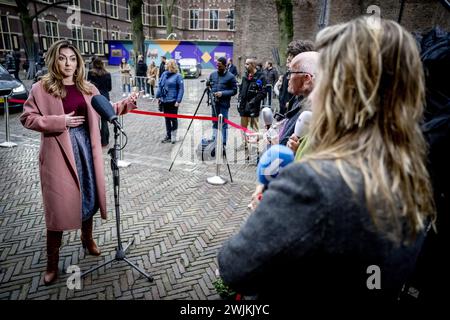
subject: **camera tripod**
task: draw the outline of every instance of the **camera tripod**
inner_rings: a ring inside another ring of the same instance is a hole
[[[118,138],[120,134],[119,129],[116,124],[114,127],[114,147],[109,150],[108,153],[111,157],[111,168],[113,175],[114,194],[115,208],[116,224],[117,236],[117,245],[115,257],[99,265],[88,270],[81,274],[82,278],[91,273],[106,265],[115,261],[119,261],[123,260],[129,265],[136,270],[145,277],[151,282],[153,281],[153,277],[148,274],[143,270],[133,263],[126,258],[126,253],[130,246],[135,242],[133,238],[124,248],[121,241],[120,228],[120,204],[119,200],[120,180],[118,163],[119,157],[119,153],[121,149],[120,145],[118,142]]]
[[[202,102],[205,96],[207,96],[207,105],[211,107],[213,111],[213,115],[214,117],[218,117],[217,113],[218,111],[214,102],[214,97],[212,96],[211,89],[207,86],[206,86],[194,112],[193,115],[195,117]],[[172,162],[169,168],[170,172],[172,168],[178,155],[181,150],[184,143],[186,137],[190,129],[194,119],[191,119],[191,120],[185,133],[183,137],[182,141]],[[230,177],[230,181],[233,182],[231,171],[227,158],[225,149],[223,149],[225,159],[228,171]]]

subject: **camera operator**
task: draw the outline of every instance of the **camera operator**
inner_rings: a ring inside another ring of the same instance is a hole
[[[224,57],[217,58],[217,71],[214,71],[210,76],[207,84],[210,88],[212,111],[213,117],[222,114],[224,119],[228,119],[231,97],[237,94],[237,83],[233,74],[226,70],[227,62]],[[224,121],[223,126],[223,144],[226,145],[227,137],[227,125]],[[213,122],[213,139],[215,140],[217,134],[218,122]]]
[[[245,62],[246,73],[243,77],[239,90],[239,98],[238,111],[241,117],[241,127],[247,128],[250,122],[251,127],[255,132],[259,130],[258,119],[260,111],[260,107],[261,101],[266,97],[266,80],[262,70],[257,70],[256,66],[257,64],[255,59],[249,58]],[[247,142],[245,138],[244,146],[247,150]]]

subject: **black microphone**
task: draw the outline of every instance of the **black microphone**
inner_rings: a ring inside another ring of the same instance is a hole
[[[100,95],[96,95],[92,97],[91,103],[96,112],[100,115],[101,118],[109,122],[115,126],[123,133],[125,133],[124,132],[118,120],[118,116],[116,115],[112,106],[110,102],[104,96]]]

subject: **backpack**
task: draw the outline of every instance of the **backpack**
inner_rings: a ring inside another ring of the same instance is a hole
[[[196,149],[196,154],[198,159],[202,161],[210,161],[215,160],[215,152],[216,142],[214,139],[210,139],[202,138],[199,144]]]

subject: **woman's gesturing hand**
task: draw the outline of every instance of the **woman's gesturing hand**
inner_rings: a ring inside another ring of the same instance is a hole
[[[76,111],[72,111],[71,113],[65,115],[66,126],[69,127],[76,127],[84,123],[85,119],[85,117],[83,116],[74,116],[75,112]]]
[[[130,95],[131,102],[134,104],[136,104],[138,97],[139,99],[140,93],[141,92],[132,92]]]

